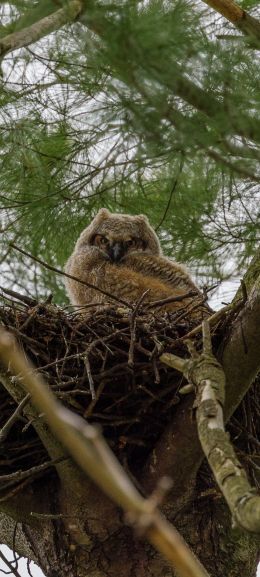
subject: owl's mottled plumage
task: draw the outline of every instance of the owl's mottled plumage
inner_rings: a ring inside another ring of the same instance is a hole
[[[200,292],[183,266],[162,255],[159,239],[150,225],[146,216],[142,215],[133,216],[124,214],[111,213],[106,209],[101,209],[88,227],[82,232],[66,265],[65,272],[94,285],[128,302],[136,301],[148,290],[144,302],[150,302],[174,296],[179,296],[191,290],[201,296]],[[89,288],[72,279],[66,278],[67,291],[73,305],[83,306],[92,303],[108,303],[109,298],[94,289]],[[164,310],[174,310],[188,303],[190,299],[181,302],[171,303],[164,306]]]

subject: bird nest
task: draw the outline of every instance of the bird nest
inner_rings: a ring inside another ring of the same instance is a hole
[[[184,337],[199,323],[184,316],[179,309],[177,313],[148,314],[141,311],[111,308],[97,311],[87,317],[69,313],[51,304],[33,306],[13,302],[0,307],[0,317],[3,323],[16,337],[26,353],[58,398],[65,406],[91,422],[102,426],[103,434],[122,463],[137,474],[165,427],[174,418],[174,414],[182,400],[180,389],[183,384],[183,376],[162,364],[159,359],[161,352],[173,352],[180,356],[188,356]],[[10,483],[23,477],[21,472],[32,468],[36,475],[43,474],[48,456],[33,427],[33,423],[19,414],[0,449],[0,488],[6,488]],[[0,384],[0,402],[1,406],[0,427],[4,426],[17,407],[15,401]],[[199,347],[199,336],[196,341]]]

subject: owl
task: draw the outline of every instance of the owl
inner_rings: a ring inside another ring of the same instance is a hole
[[[67,263],[65,269],[66,273],[93,285],[127,303],[135,303],[143,296],[144,304],[150,304],[156,301],[184,295],[192,290],[194,296],[181,300],[167,303],[162,306],[163,311],[174,311],[181,307],[192,304],[194,299],[198,299],[197,315],[202,299],[202,295],[184,266],[167,257],[163,256],[159,240],[145,215],[133,215],[112,213],[102,207],[88,227],[83,230]],[[81,307],[87,307],[91,304],[102,305],[113,302],[105,294],[67,277],[66,286],[69,297],[72,304]]]

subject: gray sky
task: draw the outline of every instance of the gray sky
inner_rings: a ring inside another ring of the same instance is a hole
[[[26,566],[27,563],[25,559],[21,559],[18,563],[18,570],[21,576],[22,577],[29,577],[29,575]],[[44,575],[40,569],[33,563],[31,563],[30,568],[31,573],[33,577],[44,577]],[[7,546],[1,545],[1,549],[4,554],[10,560],[14,559],[13,558],[13,554],[11,550],[6,547]],[[4,565],[2,561],[0,559],[0,575],[5,575],[4,570],[6,571],[8,570]],[[260,563],[259,565],[256,577],[260,577]],[[11,575],[10,572],[9,575]]]

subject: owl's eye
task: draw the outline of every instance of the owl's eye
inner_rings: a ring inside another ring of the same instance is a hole
[[[131,238],[133,239],[129,239],[126,243],[128,247],[135,247],[137,243],[136,240],[137,239]]]
[[[93,244],[97,246],[103,246],[103,247],[107,245],[108,244],[108,240],[105,236],[98,234],[94,237],[94,240]]]

